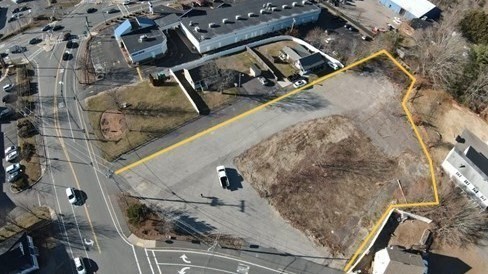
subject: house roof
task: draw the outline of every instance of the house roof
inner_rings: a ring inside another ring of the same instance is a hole
[[[161,44],[166,40],[166,36],[156,27],[151,27],[149,28],[145,28],[125,34],[121,37],[125,47],[127,51],[131,54],[136,52],[156,45]],[[147,39],[139,39],[146,34]]]
[[[424,274],[425,270],[425,266],[421,256],[417,254],[410,253],[400,248],[393,246],[385,248],[390,260],[387,267],[383,273],[386,274]]]
[[[268,23],[281,19],[314,12],[320,13],[320,8],[312,4],[308,4],[303,5],[302,1],[284,0],[246,0],[230,4],[229,6],[214,9],[206,8],[193,9],[184,14],[182,19],[182,23],[193,35],[197,40],[201,41],[205,39],[210,39],[217,36],[232,33],[241,29]],[[272,12],[270,7],[268,12],[261,14],[260,11],[266,3],[270,3],[278,9]],[[299,5],[294,7],[292,3],[296,1]],[[209,23],[214,23],[214,27],[209,27]],[[237,20],[235,17],[239,15],[242,19]],[[249,13],[253,13],[255,15],[249,18]],[[228,19],[227,23],[223,23],[223,19]],[[287,9],[283,9],[283,5],[287,5]],[[200,31],[194,30],[198,26]]]
[[[126,19],[126,20],[117,27],[116,27],[114,31],[114,35],[117,37],[119,37],[126,33],[130,32],[132,29],[132,25],[129,19]]]
[[[21,270],[25,270],[37,265],[37,261],[34,262],[32,256],[31,244],[27,234],[23,233],[13,244],[6,252],[0,255],[0,273],[18,273],[15,271]],[[33,267],[38,270],[38,265],[37,268]]]
[[[292,60],[293,62],[298,61],[301,57],[295,50],[287,46],[284,46],[281,51],[288,56],[288,58]]]
[[[467,158],[482,172],[488,177],[488,143],[484,142],[470,131],[465,129],[460,136],[462,141],[455,144],[456,148],[464,152]]]
[[[119,38],[124,35],[127,35],[133,32],[137,31],[141,29],[157,26],[154,20],[148,18],[142,17],[136,17],[135,19],[131,20],[132,19],[127,19],[117,27],[114,31],[114,35]]]
[[[325,61],[324,60],[323,56],[319,53],[318,52],[299,59],[298,61],[299,61],[302,68],[302,69],[306,71],[317,67],[323,65]]]
[[[416,17],[419,18],[423,16],[437,6],[434,5],[434,4],[426,0],[391,0],[391,1],[399,6]]]

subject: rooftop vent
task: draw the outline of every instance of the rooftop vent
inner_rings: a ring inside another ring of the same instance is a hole
[[[305,5],[310,3],[306,0],[302,0],[302,4]]]
[[[226,24],[230,22],[228,18],[223,18],[222,21],[223,24]]]
[[[142,35],[138,37],[140,38],[138,39],[140,43],[148,39],[148,36],[146,35]]]
[[[235,16],[236,20],[242,20],[243,19],[242,15],[237,15]]]
[[[287,9],[290,7],[287,5],[282,5],[282,9]]]
[[[276,7],[272,7],[271,10],[274,11],[278,11],[280,10]]]
[[[217,27],[217,24],[213,22],[212,22],[208,24],[209,28],[213,28]]]
[[[196,26],[194,29],[195,32],[200,32],[201,28],[200,30],[200,27]]]
[[[201,35],[200,37],[202,41],[203,40],[208,39],[205,35]]]
[[[266,12],[266,10],[265,9],[261,9],[260,12],[261,14],[265,14]]]
[[[189,24],[190,27],[194,25],[194,22],[192,21],[190,21]]]
[[[298,2],[293,2],[292,5],[293,7],[297,7],[298,6]]]
[[[252,17],[256,16],[253,12],[249,12],[251,13],[248,13],[248,17]]]
[[[272,3],[270,2],[269,2],[265,5],[269,8],[270,7],[272,7]]]

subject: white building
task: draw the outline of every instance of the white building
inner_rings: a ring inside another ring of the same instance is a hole
[[[202,53],[218,49],[223,47],[270,33],[285,29],[291,29],[298,25],[316,21],[322,9],[305,0],[246,0],[228,4],[224,4],[219,7],[212,9],[192,9],[182,16],[180,26],[187,37],[197,50]]]
[[[484,209],[488,208],[488,144],[483,142],[476,136],[466,129],[461,135],[456,138],[457,143],[447,156],[443,162],[442,167],[452,181],[461,188],[475,201]]]
[[[410,253],[403,249],[395,246],[391,246],[376,252],[372,266],[373,274],[424,274],[428,273],[428,269],[427,264],[422,258],[419,254]]]

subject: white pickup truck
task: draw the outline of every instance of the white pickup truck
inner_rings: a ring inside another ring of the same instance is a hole
[[[225,166],[219,166],[216,168],[219,180],[220,183],[223,189],[225,189],[229,187],[229,181],[226,173],[226,169]]]

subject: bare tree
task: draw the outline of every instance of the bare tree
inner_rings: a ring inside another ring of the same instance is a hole
[[[221,70],[220,74],[220,78],[216,85],[219,92],[223,92],[223,91],[231,86],[236,80],[236,78],[240,72],[237,72],[233,70],[227,70],[229,69],[225,70]]]
[[[327,35],[324,30],[323,30],[319,27],[315,27],[315,28],[307,32],[307,33],[304,39],[312,45],[320,49],[325,43],[325,39],[327,39]]]
[[[472,109],[478,112],[483,111],[488,105],[488,66],[485,66],[478,74],[478,76],[475,81],[473,81],[469,84],[462,97],[463,101]]]
[[[200,65],[199,71],[201,79],[204,80],[207,85],[210,85],[216,82],[219,77],[220,71],[215,62],[216,61],[210,61],[201,66]]]
[[[416,46],[409,50],[410,58],[409,62],[412,64],[415,63],[419,73],[429,78],[434,86],[438,88],[443,88],[447,89],[462,71],[463,68],[467,61],[466,54],[467,49],[465,40],[457,30],[457,25],[462,16],[462,10],[454,9],[446,13],[441,23],[433,25],[433,27],[417,31],[413,36]]]

